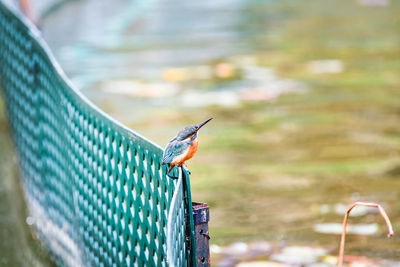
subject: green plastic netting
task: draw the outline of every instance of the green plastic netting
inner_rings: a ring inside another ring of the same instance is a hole
[[[163,149],[112,119],[96,107],[71,85],[54,59],[35,27],[0,1],[0,77],[10,125],[19,161],[21,175],[27,202],[38,236],[60,266],[195,266],[193,220],[191,209],[190,189],[188,172],[183,170],[177,183],[166,177],[166,171],[160,164]]]

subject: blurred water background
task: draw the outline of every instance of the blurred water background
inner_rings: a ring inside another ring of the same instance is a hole
[[[287,244],[322,247],[335,254],[338,248],[341,220],[349,204],[357,200],[378,202],[383,205],[392,220],[395,231],[400,227],[400,36],[400,1],[391,0],[306,0],[302,1],[276,0],[216,0],[208,1],[156,0],[141,1],[121,0],[73,0],[59,2],[42,14],[40,23],[43,34],[61,65],[76,86],[97,105],[118,120],[163,146],[185,125],[198,123],[210,117],[216,118],[199,134],[199,151],[188,164],[191,174],[193,200],[209,203],[211,212],[210,233],[216,260],[221,246],[236,242],[266,241],[283,246]],[[359,208],[350,219],[353,226],[346,242],[346,253],[355,255],[400,260],[398,236],[387,241],[385,225],[376,210]],[[10,153],[9,148],[0,155],[5,158]]]

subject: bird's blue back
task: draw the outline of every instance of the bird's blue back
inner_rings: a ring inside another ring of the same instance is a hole
[[[168,143],[164,151],[163,156],[162,162],[167,164],[171,163],[174,159],[176,157],[180,155],[185,152],[188,148],[190,144],[186,142],[180,141],[179,141],[175,138]]]

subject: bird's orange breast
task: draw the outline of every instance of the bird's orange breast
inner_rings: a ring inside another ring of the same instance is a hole
[[[188,152],[184,158],[183,158],[182,162],[184,162],[188,160],[193,157],[194,154],[196,153],[198,145],[198,141],[196,139],[193,141],[193,145],[190,146]]]

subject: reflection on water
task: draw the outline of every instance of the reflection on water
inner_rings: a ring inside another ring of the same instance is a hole
[[[323,246],[335,251],[339,240],[335,228],[342,219],[343,212],[350,203],[357,200],[374,201],[383,205],[391,218],[395,231],[400,222],[399,196],[400,174],[399,61],[398,32],[400,5],[399,1],[288,1],[204,1],[160,0],[144,1],[112,0],[105,1],[68,1],[43,20],[44,35],[67,73],[89,98],[113,116],[160,144],[164,144],[183,126],[212,116],[216,119],[200,133],[199,153],[190,162],[194,199],[209,203],[211,210],[211,228],[212,242],[222,244],[242,240],[267,240],[273,242]],[[348,236],[346,250],[352,254],[399,259],[398,239],[386,240],[383,222],[377,213],[367,209],[351,219],[355,233]],[[289,249],[281,254],[294,252]]]

